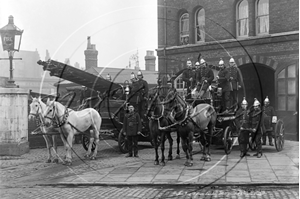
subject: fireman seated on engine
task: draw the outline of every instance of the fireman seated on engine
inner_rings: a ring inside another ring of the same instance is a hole
[[[201,59],[200,62],[200,67],[196,72],[196,77],[197,87],[196,91],[200,92],[199,93],[196,97],[201,99],[208,90],[211,89],[211,84],[214,78],[214,75],[212,69],[210,69],[204,59]]]

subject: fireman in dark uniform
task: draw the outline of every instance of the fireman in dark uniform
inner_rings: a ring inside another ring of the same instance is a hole
[[[263,112],[263,119],[262,123],[263,131],[262,139],[263,141],[262,145],[266,145],[266,138],[268,135],[269,144],[270,146],[274,146],[273,142],[272,141],[273,134],[272,121],[273,116],[277,115],[276,114],[274,109],[271,105],[270,107],[270,102],[268,96],[267,96],[264,101],[264,105],[262,110]]]
[[[257,153],[253,155],[256,156],[258,157],[256,158],[261,158],[262,154],[262,142],[261,144],[262,135],[260,123],[261,119],[261,114],[262,114],[260,106],[260,103],[256,98],[254,99],[253,110],[250,111],[250,128],[252,128],[253,135],[255,143],[256,143],[257,151]]]
[[[128,141],[128,155],[125,157],[132,157],[134,154],[134,157],[138,157],[138,136],[141,132],[142,127],[140,117],[138,113],[134,111],[134,106],[132,105],[128,105],[128,111],[129,111],[126,115],[125,113],[123,124],[123,132],[126,136]]]
[[[214,75],[212,69],[210,69],[207,65],[207,64],[204,59],[201,59],[200,62],[200,67],[196,75],[197,89],[199,92],[199,94],[198,98],[201,98],[207,90],[209,86],[210,86],[214,78]]]
[[[137,111],[139,103],[140,102],[139,99],[139,85],[140,85],[138,81],[138,80],[133,72],[131,74],[131,80],[130,78],[131,82],[130,89],[129,102],[132,104]]]
[[[244,98],[241,104],[241,108],[236,112],[236,119],[235,119],[238,131],[238,139],[240,151],[241,151],[240,156],[241,158],[245,156],[249,156],[251,155],[246,152],[248,151],[247,147],[249,143],[249,112],[247,109],[248,104],[244,96]]]
[[[229,80],[231,92],[230,97],[231,105],[230,105],[231,107],[237,104],[238,89],[241,88],[241,73],[236,64],[234,59],[232,58],[230,58],[229,63],[229,67],[225,69],[228,71],[229,75]]]
[[[219,84],[219,88],[220,86],[222,90],[222,105],[223,109],[221,110],[224,110],[228,112],[230,107],[230,92],[229,75],[228,71],[225,69],[224,62],[221,57],[221,59],[219,62],[219,66],[220,70],[216,78],[217,78]]]
[[[187,94],[186,99],[190,99],[191,97],[191,90],[192,88],[195,84],[195,72],[193,70],[192,66],[192,62],[191,60],[187,60],[187,69],[185,70],[184,71],[182,75],[182,79],[185,83],[185,87],[187,90]]]
[[[147,107],[148,93],[149,90],[147,80],[146,82],[143,78],[143,75],[141,71],[139,70],[137,74],[139,87],[139,102],[138,109],[141,116],[142,118],[146,112],[145,111]]]

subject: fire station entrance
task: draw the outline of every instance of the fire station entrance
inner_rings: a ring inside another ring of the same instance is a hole
[[[254,64],[250,63],[239,66],[243,77],[244,87],[246,87],[239,92],[239,102],[241,101],[244,95],[245,95],[247,101],[250,106],[253,105],[254,98],[257,98],[262,105],[266,96],[268,96],[271,104],[275,109],[277,115],[279,119],[282,119],[285,125],[285,139],[290,140],[299,140],[299,133],[298,129],[299,125],[298,119],[299,121],[298,112],[299,106],[298,102],[299,96],[298,86],[299,82],[298,75],[298,66],[294,64],[284,67],[282,67],[276,71],[273,69],[263,64],[257,63]]]
[[[275,74],[274,76],[275,71],[271,68],[265,65],[258,63],[248,63],[250,64],[246,64],[239,66],[240,69],[243,77],[244,87],[240,93],[239,91],[239,101],[241,101],[245,95],[247,101],[249,105],[252,105],[254,101],[254,98],[257,98],[260,102],[262,105],[266,96],[268,96],[270,100],[272,106],[275,108],[275,79],[274,81]]]

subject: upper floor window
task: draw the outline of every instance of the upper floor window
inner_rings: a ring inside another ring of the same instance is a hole
[[[189,44],[189,15],[188,13],[184,13],[180,18],[180,45],[185,45]]]
[[[196,13],[195,17],[197,18],[195,20],[196,24],[196,42],[204,42],[205,40],[205,12],[203,8],[199,9]]]
[[[258,0],[257,3],[256,11],[257,9],[256,16],[256,33],[259,34],[265,34],[269,33],[269,0]]]
[[[237,8],[237,36],[240,37],[244,36],[248,36],[249,32],[249,24],[248,20],[249,16],[248,7],[248,1],[246,0],[242,0],[242,1],[238,3]]]

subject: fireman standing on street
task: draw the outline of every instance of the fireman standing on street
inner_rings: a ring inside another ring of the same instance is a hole
[[[134,157],[138,157],[138,135],[141,134],[142,127],[140,117],[138,113],[134,111],[134,106],[132,105],[128,105],[128,111],[130,111],[126,114],[125,115],[123,122],[123,131],[124,135],[126,135],[128,142],[128,155],[125,157],[132,157],[134,154]]]
[[[262,145],[261,141],[262,137],[262,132],[260,127],[261,115],[262,114],[260,106],[260,103],[256,98],[254,99],[253,110],[250,111],[250,122],[253,134],[252,139],[253,137],[256,144],[257,149],[257,153],[252,156],[257,156],[257,158],[261,158],[262,154]]]
[[[271,105],[270,107],[270,102],[268,97],[267,95],[264,101],[264,105],[262,110],[263,112],[263,119],[262,123],[263,131],[263,139],[262,137],[263,142],[262,145],[266,145],[266,138],[268,135],[269,144],[270,146],[274,146],[273,142],[272,141],[273,134],[272,121],[273,116],[277,115],[276,114],[274,109]]]
[[[219,66],[220,70],[217,76],[216,77],[218,81],[219,85],[220,88],[221,86],[222,92],[222,110],[229,112],[230,104],[230,90],[231,92],[229,81],[229,74],[227,70],[225,69],[224,62],[221,57],[219,62]]]
[[[246,152],[248,151],[247,147],[249,143],[249,112],[247,109],[248,104],[245,98],[245,96],[241,104],[241,108],[236,112],[236,119],[235,119],[238,131],[238,139],[240,151],[240,156],[241,158],[245,156],[249,156],[251,155]]]

